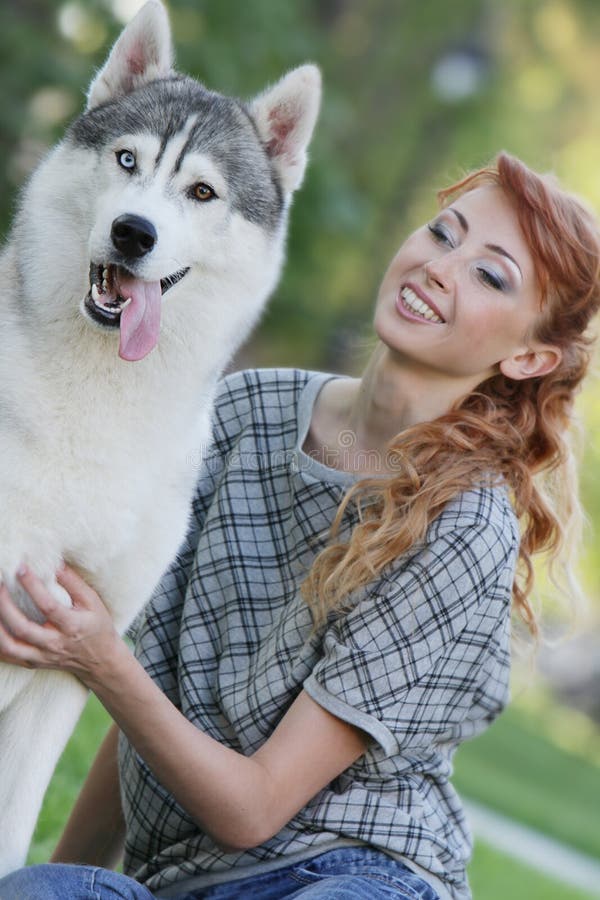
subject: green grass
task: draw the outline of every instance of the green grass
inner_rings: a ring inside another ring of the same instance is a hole
[[[570,886],[559,884],[506,855],[500,853],[481,842],[476,842],[474,856],[468,872],[474,900],[598,900],[599,894],[590,894],[576,890]]]
[[[594,857],[600,858],[600,767],[558,747],[544,736],[534,714],[513,705],[485,734],[463,745],[456,755],[454,783],[460,793]]]

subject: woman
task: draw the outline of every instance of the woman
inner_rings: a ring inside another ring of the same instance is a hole
[[[442,211],[403,243],[383,279],[374,313],[378,343],[361,380],[288,370],[237,373],[224,380],[217,405],[214,446],[202,465],[189,538],[138,626],[135,657],[118,637],[98,596],[67,566],[57,576],[75,603],[71,610],[56,606],[30,570],[19,578],[49,621],[44,627],[30,622],[13,605],[5,587],[0,593],[0,657],[7,662],[70,670],[98,695],[121,730],[119,796],[116,726],[106,739],[53,859],[64,864],[23,869],[0,882],[1,900],[62,897],[201,898],[359,897],[466,898],[470,839],[458,798],[449,783],[452,755],[460,742],[482,731],[508,702],[510,599],[534,633],[536,624],[528,599],[532,584],[531,554],[543,549],[569,569],[564,537],[578,516],[566,434],[574,397],[589,363],[588,325],[599,304],[600,239],[595,221],[576,200],[503,153],[495,163],[441,194]],[[126,831],[124,876],[107,870],[119,856]]]

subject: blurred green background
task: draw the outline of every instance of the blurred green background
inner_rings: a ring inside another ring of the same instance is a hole
[[[427,0],[171,0],[169,5],[179,68],[223,92],[249,98],[288,69],[309,59],[318,63],[324,74],[324,102],[305,183],[294,204],[286,268],[280,285],[259,328],[234,365],[293,365],[358,373],[369,346],[371,309],[380,277],[403,236],[434,212],[436,190],[456,180],[465,170],[482,165],[503,147],[537,169],[555,171],[568,188],[582,194],[600,213],[600,3],[596,0]],[[591,378],[578,404],[585,427],[582,494],[590,521],[580,568],[591,602],[575,634],[555,647],[540,649],[534,662],[525,657],[516,667],[513,707],[490,732],[458,753],[456,782],[463,794],[600,860],[600,573],[596,549],[600,523],[600,402],[595,378]],[[141,4],[138,0],[92,0],[66,3],[55,0],[3,0],[0,10],[0,232],[7,232],[19,188],[27,174],[82,106],[87,85],[121,27]],[[593,897],[600,891],[582,893],[504,856],[488,842],[478,842],[471,873],[476,900]],[[47,859],[107,719],[100,708],[92,703],[61,764],[45,806],[31,858]],[[557,631],[557,607],[553,602],[550,624]]]

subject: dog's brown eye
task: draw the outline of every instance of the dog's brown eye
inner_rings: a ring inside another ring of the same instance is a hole
[[[195,185],[192,189],[192,194],[195,199],[204,202],[212,199],[217,196],[215,192],[208,184],[202,182]]]

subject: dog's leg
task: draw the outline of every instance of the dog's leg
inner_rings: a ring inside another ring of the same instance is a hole
[[[36,671],[30,681],[0,714],[0,746],[2,750],[2,762],[0,778],[0,813],[2,824],[0,831],[0,877],[25,864],[26,856],[46,788],[62,751],[86,701],[87,691],[77,679],[68,674],[52,671]]]

